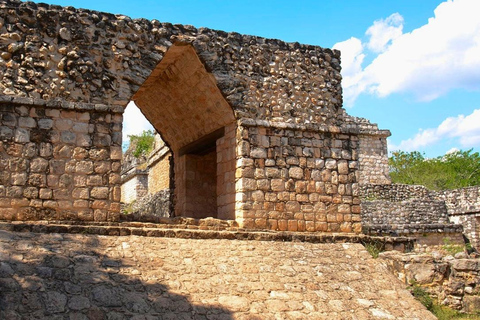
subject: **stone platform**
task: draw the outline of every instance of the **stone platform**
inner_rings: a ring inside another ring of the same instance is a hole
[[[245,241],[221,239],[194,239],[134,236],[109,236],[94,234],[82,234],[15,232],[4,229],[16,227],[4,223],[0,232],[0,319],[7,319],[363,319],[435,319],[378,260],[371,258],[360,243],[316,243],[293,241]]]
[[[179,217],[175,218],[160,218],[157,223],[137,222],[90,222],[68,221],[0,221],[0,230],[16,232],[51,233],[64,233],[118,236],[127,236],[131,235],[149,237],[158,237],[192,239],[215,239],[238,240],[279,241],[284,242],[335,243],[350,243],[373,244],[381,247],[383,251],[395,250],[403,252],[410,252],[415,247],[415,239],[410,237],[396,237],[371,235],[351,233],[307,232],[275,231],[239,228],[235,221],[209,218],[203,219],[197,219]]]

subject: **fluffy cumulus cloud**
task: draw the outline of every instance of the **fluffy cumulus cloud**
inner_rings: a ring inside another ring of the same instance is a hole
[[[374,94],[380,97],[388,96],[393,93],[412,93],[418,100],[431,101],[453,89],[460,88],[471,90],[480,90],[480,20],[478,16],[480,9],[480,0],[454,0],[441,3],[434,11],[434,16],[428,20],[428,23],[408,33],[403,33],[403,17],[396,12],[386,19],[376,21],[366,32],[368,40],[364,43],[355,37],[337,44],[333,47],[342,51],[342,64],[344,68],[344,99],[347,106],[352,106],[359,94],[363,93]],[[362,68],[362,63],[367,54],[373,54],[374,58],[370,64]]]
[[[342,53],[342,85],[344,89],[344,99],[346,104],[349,105],[353,104],[354,100],[361,92],[358,92],[359,87],[357,84],[360,82],[362,74],[362,64],[365,57],[363,50],[362,42],[358,39],[353,37],[345,41],[335,44],[334,49],[339,49]],[[345,88],[349,88],[346,91]]]
[[[127,106],[124,113],[123,128],[123,142],[124,146],[128,145],[128,135],[137,135],[141,133],[145,130],[153,130],[153,128],[149,121],[147,120],[132,100]]]
[[[480,109],[476,109],[469,115],[459,115],[456,117],[450,117],[444,120],[437,128],[433,128],[422,130],[419,132],[412,138],[403,141],[398,145],[393,145],[389,140],[389,150],[393,151],[396,150],[412,151],[421,149],[426,146],[433,144],[441,140],[456,139],[462,148],[470,148],[480,146]]]
[[[374,52],[384,52],[387,48],[388,44],[392,41],[398,38],[402,35],[403,23],[403,18],[399,13],[395,13],[385,19],[376,20],[373,25],[366,31],[366,35],[370,37],[367,47]]]

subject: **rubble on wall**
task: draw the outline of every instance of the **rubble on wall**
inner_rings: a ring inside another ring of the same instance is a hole
[[[165,189],[154,194],[148,194],[129,204],[122,204],[121,216],[121,220],[132,221],[157,222],[158,218],[170,217],[172,212],[171,193],[169,189]]]
[[[364,232],[370,234],[394,233],[401,234],[445,233],[450,234],[463,232],[468,241],[477,249],[479,244],[478,224],[477,220],[480,216],[480,186],[452,190],[432,191],[423,186],[416,185],[392,184],[390,185],[360,185],[360,190],[362,197],[362,218]]]
[[[0,90],[5,94],[50,100],[55,98],[75,102],[107,103],[125,106],[173,44],[191,44],[210,73],[215,76],[219,88],[236,113],[237,118],[255,118],[298,123],[325,122],[335,123],[342,105],[340,65],[340,52],[316,46],[288,43],[278,40],[213,30],[185,25],[174,25],[156,20],[132,19],[126,16],[76,8],[16,1],[1,1],[0,6],[0,30],[7,40],[0,45],[0,51],[4,52],[0,61],[0,70],[5,70],[0,81]]]
[[[388,268],[404,283],[408,285],[420,286],[437,299],[439,303],[470,313],[477,312],[480,308],[480,260],[477,254],[472,254],[471,258],[465,252],[459,252],[454,256],[437,251],[430,253],[401,253],[394,251],[379,253],[379,259],[387,264]]]

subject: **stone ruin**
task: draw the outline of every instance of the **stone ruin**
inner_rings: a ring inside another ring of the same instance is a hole
[[[164,179],[153,183],[173,190],[173,216],[198,218],[211,217],[234,221],[242,228],[298,231],[361,232],[360,183],[389,184],[386,139],[390,133],[365,120],[348,116],[342,106],[340,51],[315,46],[182,25],[176,25],[81,9],[28,2],[1,0],[0,5],[0,219],[12,221],[43,220],[120,222],[122,138],[122,114],[128,102],[133,100],[160,134],[170,153],[156,173]]]

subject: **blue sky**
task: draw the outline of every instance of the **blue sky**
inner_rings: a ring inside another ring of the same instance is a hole
[[[149,1],[104,0],[100,1],[80,0],[48,0],[49,3],[123,14],[136,18],[158,19],[163,22],[178,23],[280,39],[289,42],[297,42],[341,49],[342,53],[342,68],[344,95],[344,106],[349,114],[367,118],[383,129],[390,129],[389,150],[420,151],[431,157],[442,155],[453,149],[473,149],[480,152],[480,18],[480,0],[452,0],[446,1],[420,0],[381,0],[267,1]],[[138,112],[129,106],[126,112],[125,135],[142,131],[147,122],[138,118]]]

